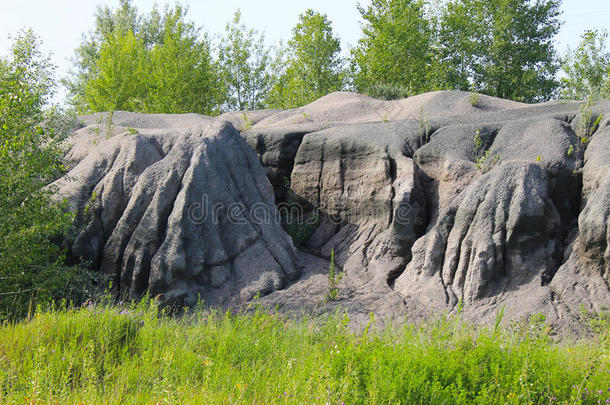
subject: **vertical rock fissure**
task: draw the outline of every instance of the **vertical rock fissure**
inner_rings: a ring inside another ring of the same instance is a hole
[[[395,159],[391,157],[388,151],[387,145],[385,150],[389,164],[388,170],[389,170],[388,176],[390,181],[390,188],[389,209],[388,222],[387,226],[390,227],[393,222],[394,216],[394,200],[396,196],[395,183],[397,175],[397,165]]]
[[[322,144],[320,159],[320,167],[318,176],[317,189],[317,206],[319,210],[321,206],[322,181],[325,159],[325,155],[326,141],[325,139]]]

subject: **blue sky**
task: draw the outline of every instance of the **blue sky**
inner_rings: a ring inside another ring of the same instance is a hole
[[[353,1],[343,0],[308,0],[304,1],[284,0],[183,0],[182,4],[189,4],[189,17],[211,34],[221,34],[236,9],[241,8],[244,22],[249,26],[265,32],[268,42],[273,44],[281,39],[288,39],[300,13],[309,8],[326,13],[333,24],[334,31],[341,37],[344,50],[356,43],[360,35],[360,16],[356,7],[357,2],[366,7],[370,0]],[[61,76],[66,73],[70,65],[69,59],[73,54],[74,48],[79,45],[82,34],[90,30],[93,25],[95,9],[98,4],[106,4],[114,8],[119,4],[119,0],[0,0],[0,54],[5,54],[9,46],[8,35],[26,26],[31,27],[43,38],[45,50],[53,53],[53,60],[59,67],[58,72]],[[567,45],[574,47],[578,42],[579,35],[586,29],[591,28],[610,29],[610,0],[563,0],[562,10],[565,23],[558,37],[558,49],[563,53]],[[167,0],[133,0],[140,11],[147,12],[151,9],[154,3],[164,4]]]

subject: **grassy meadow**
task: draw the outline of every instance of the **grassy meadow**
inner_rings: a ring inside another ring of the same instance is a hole
[[[0,327],[0,403],[113,404],[195,403],[200,404],[398,404],[465,404],[480,403],[589,404],[610,403],[610,328],[607,320],[597,320],[593,325],[596,333],[579,340],[555,340],[540,317],[506,327],[477,328],[460,321],[459,317],[438,319],[419,326],[390,326],[380,331],[371,326],[357,333],[350,330],[348,317],[339,313],[320,319],[290,319],[274,311],[255,307],[242,311],[198,310],[181,317],[169,317],[150,302],[144,301],[130,306],[90,305],[74,309],[46,309],[19,323],[6,323]]]

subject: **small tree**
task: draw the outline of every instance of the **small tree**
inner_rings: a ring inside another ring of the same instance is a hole
[[[457,88],[465,90],[469,88],[492,96],[528,102],[534,102],[546,100],[554,96],[558,87],[558,83],[555,77],[559,67],[558,60],[554,46],[554,39],[562,23],[558,20],[560,0],[449,0],[441,14],[440,33],[440,59],[446,63],[447,75],[452,78]]]
[[[121,0],[121,6],[112,12],[107,6],[98,8],[94,29],[76,50],[75,69],[65,82],[72,95],[72,102],[80,112],[91,112],[115,110],[127,110],[151,113],[174,113],[193,112],[209,114],[216,111],[220,94],[215,66],[212,61],[209,40],[193,23],[186,20],[187,9],[177,4],[173,9],[166,6],[161,14],[156,7],[149,15],[140,16],[130,0]]]
[[[339,55],[341,50],[339,38],[334,35],[331,24],[326,15],[310,10],[299,16],[299,21],[293,30],[293,34],[288,44],[288,49],[283,51],[280,56],[281,72],[271,91],[267,104],[274,108],[292,108],[304,105],[332,92],[341,90],[344,84],[343,61]]]
[[[94,73],[88,74],[88,78],[83,84],[83,90],[80,96],[84,111],[107,111],[122,110],[139,111],[143,109],[143,105],[146,98],[146,88],[142,83],[142,78],[148,76],[145,72],[145,62],[144,58],[145,48],[141,41],[139,41],[131,31],[118,31],[108,36],[101,45],[96,63]]]
[[[166,7],[159,23],[161,28],[156,35],[154,29],[148,29],[152,32],[147,35],[153,38],[154,42],[146,47],[151,50],[145,55],[150,67],[149,76],[145,76],[142,86],[147,89],[147,93],[142,111],[150,113],[177,113],[194,112],[208,114],[218,111],[218,100],[221,96],[221,88],[217,82],[218,74],[212,59],[210,50],[211,46],[207,36],[193,23],[186,20],[188,9],[176,4],[174,8]],[[152,24],[148,23],[140,28],[142,41],[146,44],[147,37],[145,27]],[[147,21],[153,18],[149,15]]]
[[[354,88],[358,91],[379,98],[401,98],[433,89],[433,85],[430,76],[432,60],[432,29],[430,21],[425,16],[425,0],[373,0],[368,8],[358,8],[365,22],[362,27],[363,35],[351,54],[351,71]]]
[[[583,100],[589,97],[598,98],[598,97],[605,98],[610,97],[610,54],[606,48],[606,42],[608,35],[607,31],[587,30],[581,36],[581,40],[576,49],[572,51],[568,48],[562,64],[562,69],[565,75],[561,79],[562,88],[561,93],[561,97],[569,99],[576,99]]]
[[[269,71],[270,59],[269,53],[264,44],[264,36],[240,23],[241,19],[241,11],[237,10],[231,23],[226,25],[226,33],[219,47],[219,61],[220,76],[225,87],[224,92],[225,98],[222,108],[225,111],[262,109],[264,102],[271,85],[271,76]]]
[[[40,41],[30,30],[21,32],[14,40],[8,59],[0,59],[0,319],[19,317],[25,315],[29,305],[60,298],[82,298],[89,285],[86,274],[75,267],[65,267],[63,251],[50,240],[63,233],[71,226],[73,216],[52,199],[53,188],[48,185],[65,171],[62,162],[63,153],[61,145],[67,131],[58,113],[42,111],[54,89],[53,70],[50,60],[39,51]]]
[[[69,76],[62,81],[68,89],[71,97],[71,103],[81,112],[86,112],[93,109],[88,106],[85,97],[85,88],[98,71],[97,67],[103,43],[120,33],[131,32],[136,35],[142,23],[136,8],[132,5],[130,0],[120,0],[120,7],[114,11],[107,7],[98,6],[95,16],[95,27],[88,35],[84,36],[81,45],[76,48],[73,60],[74,67]]]

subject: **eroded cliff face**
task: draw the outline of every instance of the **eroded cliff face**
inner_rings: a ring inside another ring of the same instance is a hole
[[[67,237],[73,255],[89,259],[97,269],[113,276],[119,292],[135,298],[145,292],[161,294],[165,301],[191,305],[199,296],[212,305],[242,303],[261,293],[263,303],[289,310],[323,312],[339,304],[357,317],[374,311],[380,316],[418,317],[455,309],[462,300],[466,317],[487,323],[504,304],[509,319],[543,311],[557,325],[571,324],[582,306],[593,311],[610,306],[609,271],[610,153],[610,103],[601,101],[587,110],[579,103],[558,102],[529,105],[483,96],[472,106],[469,93],[448,91],[429,93],[399,101],[380,101],[352,93],[334,93],[298,110],[234,113],[215,118],[193,115],[145,115],[119,112],[85,117],[85,125],[71,137],[70,173],[57,183],[60,197],[67,198],[78,215],[74,234]],[[285,203],[319,219],[296,249],[285,229],[296,229],[281,213]],[[337,301],[327,302],[330,251],[343,274]]]
[[[113,125],[102,124],[84,127],[74,135],[74,145],[67,158],[73,168],[66,177],[57,183],[59,197],[67,199],[78,213],[76,231],[71,241],[71,254],[91,260],[94,268],[111,276],[118,293],[135,298],[147,292],[154,296],[161,293],[163,301],[190,305],[200,297],[210,304],[222,304],[233,300],[246,301],[258,293],[267,294],[296,279],[299,274],[294,248],[289,237],[275,221],[256,220],[254,216],[277,217],[272,189],[257,156],[230,123],[193,116],[184,117],[138,116],[127,113],[113,114]],[[135,130],[133,119],[144,123]]]

